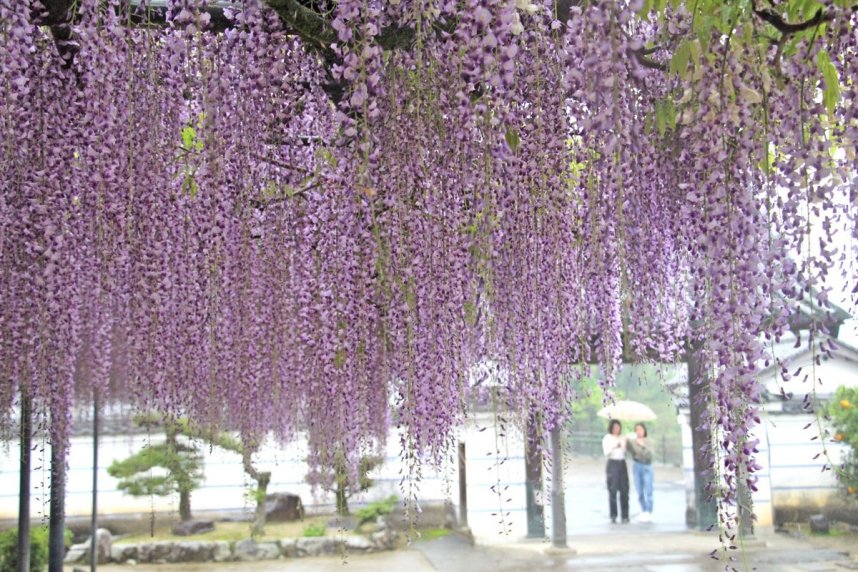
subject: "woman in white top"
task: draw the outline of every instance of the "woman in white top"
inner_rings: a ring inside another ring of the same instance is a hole
[[[629,482],[627,465],[625,460],[626,452],[626,440],[622,433],[621,423],[617,420],[611,420],[608,427],[608,432],[603,439],[603,451],[607,459],[606,473],[609,496],[609,505],[611,522],[615,523],[618,517],[617,502],[617,496],[619,496],[621,518],[623,523],[629,523]]]

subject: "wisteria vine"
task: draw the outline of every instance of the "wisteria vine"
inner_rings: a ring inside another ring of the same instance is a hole
[[[59,22],[49,0],[0,0],[0,410],[8,413],[24,393],[47,420],[54,443],[66,442],[71,410],[97,393],[258,437],[273,432],[283,440],[307,430],[312,464],[357,467],[361,451],[380,448],[392,423],[403,428],[403,448],[413,467],[442,457],[469,407],[471,368],[490,361],[503,370],[510,407],[547,430],[564,423],[584,365],[601,364],[606,388],[623,361],[678,361],[690,347],[699,351],[707,373],[706,422],[718,442],[710,458],[726,485],[721,498],[726,521],[734,518],[739,488],[754,487],[753,427],[761,392],[756,376],[765,338],[779,338],[800,301],[826,308],[832,271],[855,272],[855,252],[836,252],[832,228],[846,225],[855,236],[853,183],[858,125],[856,12],[848,1],[784,2],[777,12],[749,2],[581,2],[470,0],[237,1],[214,22],[205,0],[170,0],[164,12],[141,3],[83,0]]]

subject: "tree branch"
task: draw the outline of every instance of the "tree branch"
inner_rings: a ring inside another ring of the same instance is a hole
[[[753,7],[754,13],[761,19],[773,26],[785,36],[794,34],[801,31],[815,27],[825,21],[829,21],[833,19],[832,15],[826,14],[822,8],[817,11],[813,18],[804,22],[793,24],[786,22],[782,17],[772,10],[766,9],[758,9]]]
[[[661,71],[667,71],[668,68],[666,64],[659,62],[648,57],[646,57],[659,49],[657,48],[652,48],[646,49],[642,48],[637,50],[629,50],[629,53],[635,58],[640,66]]]
[[[330,22],[319,13],[307,7],[295,0],[266,0],[266,4],[277,13],[286,27],[301,39],[307,45],[323,53],[332,52],[331,45],[337,42],[337,35]]]

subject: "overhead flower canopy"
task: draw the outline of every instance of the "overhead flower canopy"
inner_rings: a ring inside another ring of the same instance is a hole
[[[852,1],[674,0],[582,2],[527,0],[280,0],[131,2],[115,0],[0,0],[0,410],[9,413],[21,395],[28,395],[59,445],[68,438],[70,411],[96,393],[257,436],[273,432],[283,440],[306,428],[315,465],[345,457],[355,465],[360,449],[381,444],[391,423],[403,427],[403,450],[414,465],[441,456],[468,406],[468,370],[485,359],[505,369],[507,405],[547,429],[564,422],[585,364],[600,363],[607,386],[622,361],[677,361],[692,347],[706,364],[708,425],[718,437],[717,463],[733,500],[739,474],[753,487],[754,443],[748,438],[761,396],[755,366],[764,358],[761,338],[779,336],[798,301],[826,308],[831,272],[854,274],[855,251],[832,240],[841,229],[855,237],[854,191],[858,62],[857,14]]]

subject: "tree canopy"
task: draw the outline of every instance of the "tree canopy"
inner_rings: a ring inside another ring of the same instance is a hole
[[[709,375],[707,423],[720,446],[711,461],[726,482],[724,510],[729,519],[739,476],[754,487],[754,443],[749,437],[762,393],[755,374],[766,359],[763,340],[780,336],[799,303],[826,309],[833,272],[854,276],[855,250],[833,241],[840,229],[855,238],[856,14],[851,0],[654,0],[563,2],[532,0],[278,0],[130,2],[115,0],[0,0],[0,410],[10,411],[18,395],[29,394],[58,444],[67,438],[71,408],[98,392],[216,427],[236,428],[253,441],[271,430],[283,440],[306,428],[314,466],[345,458],[356,472],[362,450],[378,447],[392,422],[403,428],[403,450],[413,468],[442,456],[468,408],[470,370],[487,359],[502,367],[507,406],[549,429],[565,421],[587,363],[600,363],[607,388],[622,361],[677,361],[689,347],[698,350]]]

